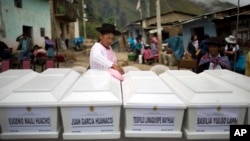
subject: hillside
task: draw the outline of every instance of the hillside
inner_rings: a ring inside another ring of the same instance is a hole
[[[136,9],[137,4],[137,0],[84,0],[87,7],[86,11],[88,20],[91,24],[87,24],[87,28],[91,37],[93,32],[90,32],[96,29],[92,28],[100,25],[100,23],[106,22],[116,24],[119,29],[123,29],[124,26],[131,22],[136,21],[140,19],[140,13]],[[229,3],[221,2],[218,0],[208,0],[204,1],[198,0],[160,0],[161,13],[164,13],[175,10],[192,14],[199,15],[210,12],[214,12],[220,10],[221,10],[235,6]],[[142,18],[145,18],[155,16],[156,6],[155,7],[156,0],[141,0],[141,4]],[[149,12],[146,10],[149,9]]]

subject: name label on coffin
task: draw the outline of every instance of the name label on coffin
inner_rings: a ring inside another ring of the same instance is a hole
[[[230,125],[234,125],[238,124],[239,116],[239,108],[231,107],[219,107],[217,108],[203,108],[197,109],[196,124],[196,132],[229,132],[230,129]]]
[[[174,131],[175,119],[176,110],[170,110],[148,109],[133,109],[132,114],[132,130],[135,131],[154,131],[163,132],[170,131]]]
[[[70,109],[71,113],[70,123],[71,131],[72,133],[91,132],[114,132],[114,121],[115,123],[114,114],[114,107],[95,107],[92,106],[88,107],[75,107]]]
[[[8,116],[7,119],[8,126],[9,132],[50,132],[52,131],[52,127],[51,118],[52,116],[49,108],[34,108],[29,107],[25,108],[8,108],[7,111]]]

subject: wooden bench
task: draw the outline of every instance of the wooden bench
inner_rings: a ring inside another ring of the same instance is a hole
[[[178,64],[177,67],[178,65],[178,70],[182,68],[188,69],[192,69],[193,72],[197,72],[198,64],[197,65],[197,60],[191,59],[180,59],[182,60],[178,60]]]

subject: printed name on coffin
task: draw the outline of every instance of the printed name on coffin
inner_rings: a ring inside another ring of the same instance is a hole
[[[211,118],[205,117],[198,117],[197,120],[197,124],[214,124],[223,125],[236,124],[238,123],[238,119],[234,117],[215,117]]]
[[[109,124],[113,124],[113,117],[107,117],[105,118],[80,118],[82,119],[77,118],[73,118],[71,124],[72,125],[86,125],[101,124],[105,125]]]
[[[8,118],[9,125],[12,126],[28,125],[51,125],[51,121],[50,117],[44,117],[40,118]]]
[[[159,122],[159,124],[164,123],[174,123],[174,117],[133,117],[133,123],[152,123],[156,124],[154,123],[158,124]]]

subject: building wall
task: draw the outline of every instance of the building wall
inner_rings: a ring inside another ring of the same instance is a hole
[[[79,30],[80,32],[79,27],[79,20],[77,20],[74,24],[74,38],[76,38],[80,36],[80,33]],[[85,36],[84,38],[86,38]]]
[[[177,23],[184,20],[192,18],[193,16],[188,14],[177,12],[173,12],[169,13],[161,15],[161,21],[164,32],[168,33],[169,38],[170,37],[173,37],[179,34],[182,30],[182,26],[173,26],[174,23]],[[144,19],[144,24],[143,28],[151,29],[156,30],[157,26],[156,28],[157,24],[156,17],[151,17],[153,18],[149,18],[145,20]],[[149,36],[147,37],[148,39],[146,40],[150,42],[150,37]],[[164,40],[163,38],[162,40]]]
[[[2,24],[1,25],[5,32],[5,38],[4,36],[3,38],[4,34],[1,34],[1,40],[2,40],[10,47],[16,48],[18,44],[18,42],[16,42],[16,37],[22,34],[23,30],[23,26],[28,26],[32,27],[31,38],[33,39],[33,43],[38,45],[44,47],[44,37],[42,37],[40,32],[40,28],[44,28],[45,30],[45,36],[51,37],[50,11],[49,6],[49,0],[22,0],[22,8],[17,8],[14,4],[14,0],[1,0],[1,20]]]
[[[73,41],[74,39],[75,38],[80,36],[79,29],[79,22],[78,18],[75,22],[67,19],[65,15],[68,15],[66,14],[63,16],[58,16],[58,14],[56,12],[56,7],[61,4],[65,6],[65,1],[59,0],[50,0],[50,4],[51,20],[52,39],[53,40],[57,43],[57,47],[60,48],[59,44],[57,39],[62,38],[60,37],[64,38],[67,43],[68,47],[74,47]],[[73,12],[68,9],[69,11],[65,12]],[[71,7],[72,8],[73,8],[72,4]],[[65,8],[67,8],[66,6]]]
[[[165,31],[169,33],[169,37],[173,37],[177,35],[182,31],[182,27],[180,26],[175,26],[177,27],[173,26],[169,26],[163,29],[165,30]]]
[[[209,34],[209,36],[217,36],[216,28],[214,23],[213,22],[209,22],[202,20],[195,20],[197,21],[188,22],[190,23],[183,24],[183,43],[185,50],[187,46],[191,39],[191,36],[195,33],[191,32],[193,31],[192,29],[199,27],[203,27],[204,29],[204,34]]]

